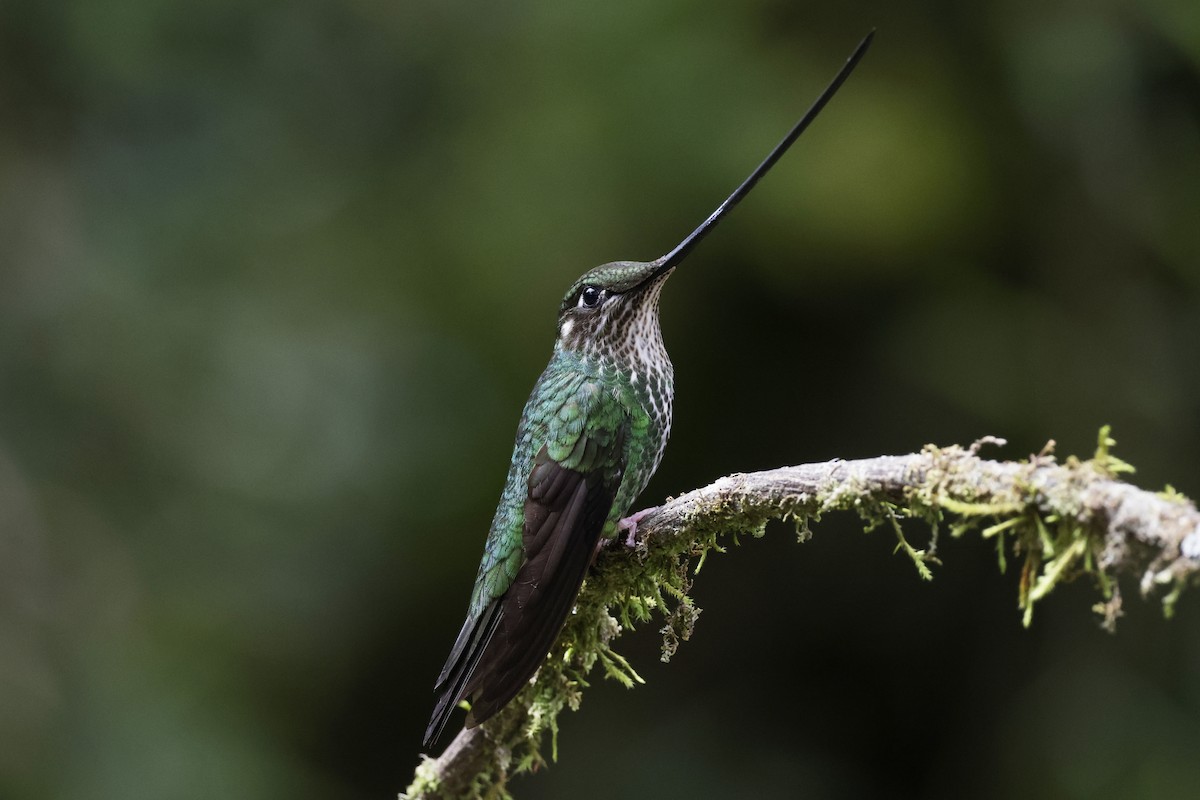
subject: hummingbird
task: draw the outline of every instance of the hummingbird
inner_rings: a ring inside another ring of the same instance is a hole
[[[471,698],[465,727],[474,727],[496,714],[529,682],[552,646],[569,613],[600,543],[626,532],[630,542],[645,511],[625,516],[661,462],[670,431],[674,390],[673,367],[662,341],[658,312],[661,289],[680,262],[736,206],[810,124],[864,56],[875,31],[864,38],[817,100],[760,164],[706,220],[664,256],[650,262],[615,261],[590,269],[572,284],[561,301],[552,358],[534,386],[521,417],[506,482],[490,528],[465,621],[435,685],[436,705],[423,739],[426,749],[435,743],[458,702]]]

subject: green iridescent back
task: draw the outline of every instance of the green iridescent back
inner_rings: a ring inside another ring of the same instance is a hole
[[[659,295],[670,271],[652,278],[653,263],[615,262],[589,270],[566,293],[559,313],[558,335],[552,358],[535,385],[522,414],[506,482],[492,525],[471,604],[471,614],[477,613],[508,588],[522,561],[521,541],[527,478],[540,449],[546,445],[552,458],[567,457],[582,433],[624,428],[627,442],[621,449],[585,466],[602,473],[615,484],[615,496],[602,533],[609,538],[659,466],[670,434],[674,388],[673,368],[662,340],[658,316]],[[602,305],[589,313],[581,313],[578,296],[587,286],[600,287],[608,294]],[[581,395],[592,399],[580,402]]]

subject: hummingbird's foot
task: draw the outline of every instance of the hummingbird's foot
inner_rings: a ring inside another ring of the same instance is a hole
[[[659,508],[657,507],[651,507],[639,511],[621,520],[617,524],[617,529],[618,533],[627,532],[625,539],[625,545],[631,549],[637,547],[636,537],[639,522],[646,516]]]

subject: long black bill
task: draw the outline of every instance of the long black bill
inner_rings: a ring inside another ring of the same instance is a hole
[[[707,219],[672,250],[655,262],[659,267],[653,274],[657,275],[679,264],[687,255],[717,224],[727,214],[747,195],[756,184],[774,165],[812,122],[849,76],[865,54],[876,32],[872,30],[858,45],[835,77],[804,115],[749,176]]]

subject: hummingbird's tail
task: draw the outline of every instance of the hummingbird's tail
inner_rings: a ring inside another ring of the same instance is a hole
[[[457,704],[451,702],[454,696],[450,693],[445,693],[438,697],[433,715],[424,735],[423,746],[428,751],[440,737],[451,713]]]
[[[426,749],[430,748],[440,737],[449,717],[457,705],[467,695],[467,684],[480,660],[481,655],[493,635],[500,616],[500,600],[493,600],[478,617],[469,617],[462,629],[435,686],[438,697],[431,719],[424,736],[423,745]]]

